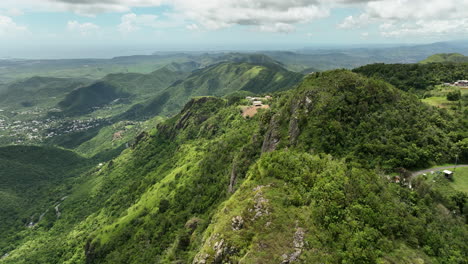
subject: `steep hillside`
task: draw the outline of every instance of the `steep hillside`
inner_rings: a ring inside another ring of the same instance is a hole
[[[445,63],[449,62],[456,63],[468,62],[468,56],[464,56],[463,54],[457,53],[442,53],[440,54],[435,54],[430,56],[426,59],[420,62],[421,64],[434,63]]]
[[[0,232],[4,239],[0,239],[0,248],[13,248],[25,234],[20,235],[18,232],[31,229],[41,218],[43,225],[49,216],[45,214],[55,215],[53,208],[67,193],[67,186],[71,186],[71,177],[75,177],[88,168],[87,161],[72,152],[54,148],[44,147],[34,147],[10,146],[0,148]]]
[[[455,201],[440,194],[422,181],[417,181],[409,188],[391,181],[387,174],[399,167],[424,166],[432,162],[441,162],[457,153],[447,132],[458,130],[448,114],[421,103],[418,99],[383,82],[346,71],[334,71],[309,76],[298,88],[276,95],[270,109],[262,110],[252,118],[243,118],[240,112],[243,101],[232,102],[214,97],[193,98],[179,114],[160,124],[155,132],[139,134],[133,145],[113,160],[83,176],[69,192],[68,198],[61,204],[62,216],[49,228],[38,226],[16,247],[0,248],[0,254],[8,253],[0,263],[269,263],[425,263],[464,263],[468,250],[465,242],[468,232],[465,222],[466,211],[458,210]]]
[[[76,115],[85,114],[91,112],[97,108],[105,105],[110,103],[115,100],[120,99],[125,99],[131,95],[122,91],[115,86],[107,82],[103,81],[100,81],[85,87],[81,87],[69,93],[58,105],[62,110],[63,113],[67,115]]]
[[[137,119],[160,114],[172,114],[180,110],[185,103],[192,97],[197,96],[223,96],[238,91],[247,91],[255,94],[268,93],[289,89],[298,83],[303,78],[302,74],[295,73],[287,71],[278,64],[261,56],[259,58],[253,57],[259,61],[264,60],[263,64],[238,63],[224,62],[217,64],[195,71],[183,81],[176,82],[154,98],[142,104],[137,105],[124,114],[122,118],[129,119]]]
[[[114,85],[123,91],[131,94],[137,97],[146,97],[154,94],[166,88],[173,83],[184,78],[189,74],[184,74],[182,70],[184,70],[184,66],[181,64],[177,68],[173,63],[171,68],[170,66],[164,67],[148,74],[128,73],[113,74],[106,76],[103,80]]]
[[[66,98],[58,104],[65,115],[77,115],[89,113],[111,103],[131,105],[134,102],[158,93],[176,81],[184,78],[187,74],[172,71],[167,68],[162,68],[148,74],[128,73],[110,74],[101,80],[90,85],[75,90],[68,94]]]

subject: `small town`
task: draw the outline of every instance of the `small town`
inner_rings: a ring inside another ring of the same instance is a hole
[[[13,113],[12,117],[8,117],[4,115],[0,115],[0,142],[4,143],[21,144],[40,143],[47,139],[66,134],[85,131],[97,127],[106,122],[106,119],[99,118],[77,119],[71,119],[71,120],[59,118],[53,116],[44,118],[37,116],[36,112],[20,112],[22,113]],[[21,116],[21,120],[18,120],[18,114]]]

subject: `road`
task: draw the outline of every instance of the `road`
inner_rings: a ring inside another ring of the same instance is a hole
[[[411,174],[411,178],[415,178],[414,177],[422,174],[429,173],[432,171],[438,171],[448,169],[450,170],[451,169],[462,167],[468,167],[468,164],[461,164],[459,165],[455,165],[438,167],[422,170],[414,172]]]

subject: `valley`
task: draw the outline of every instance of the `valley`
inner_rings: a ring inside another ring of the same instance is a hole
[[[412,177],[410,172],[431,168],[439,170],[452,163],[468,164],[468,96],[465,90],[443,84],[468,78],[468,63],[457,61],[434,61],[408,64],[356,63],[319,66],[309,57],[297,61],[297,54],[266,52],[262,54],[245,53],[152,55],[87,61],[90,66],[103,68],[101,72],[75,70],[85,61],[45,61],[46,65],[63,65],[60,73],[53,66],[41,67],[42,77],[28,75],[39,73],[34,63],[23,67],[14,60],[11,80],[3,76],[0,94],[0,263],[343,263],[464,263],[467,256],[466,167],[458,167],[452,182],[438,175]]]

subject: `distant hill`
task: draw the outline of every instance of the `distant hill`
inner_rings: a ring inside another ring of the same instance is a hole
[[[11,83],[3,85],[3,89],[0,90],[0,106],[3,108],[9,107],[13,110],[18,110],[22,108],[35,107],[51,107],[61,100],[70,92],[79,87],[90,83],[90,80],[84,79],[58,78],[36,76],[36,77],[29,78]]]
[[[136,119],[162,114],[173,114],[180,110],[182,107],[190,98],[198,96],[223,96],[238,91],[248,91],[256,94],[280,91],[285,90],[294,86],[302,80],[304,75],[288,71],[272,60],[259,55],[256,60],[264,63],[256,64],[241,62],[237,63],[231,62],[223,62],[195,71],[189,76],[186,79],[176,82],[153,98],[141,104],[136,105],[120,117],[126,119]]]
[[[102,79],[118,88],[120,91],[131,94],[136,97],[145,97],[156,93],[167,87],[173,83],[184,78],[188,75],[187,71],[190,72],[194,69],[198,68],[196,63],[181,64],[173,63],[169,65],[154,71],[148,74],[130,73],[125,73],[111,74]]]
[[[98,108],[106,105],[118,100],[123,100],[125,104],[131,104],[133,100],[140,98],[146,98],[159,92],[177,80],[179,80],[186,76],[184,73],[176,72],[172,71],[167,68],[162,68],[148,74],[128,73],[110,74],[101,80],[85,87],[81,87],[69,93],[65,99],[58,104],[65,115],[76,115],[89,113]]]
[[[120,90],[115,86],[109,83],[103,81],[99,81],[89,86],[83,87],[75,90],[68,94],[65,99],[58,104],[62,108],[64,113],[68,115],[72,115],[85,114],[93,110],[93,108],[100,107],[104,105],[108,104],[115,100],[128,97],[130,95]]]
[[[426,59],[420,62],[422,64],[433,63],[452,62],[457,63],[464,62],[468,62],[468,56],[464,56],[463,54],[457,53],[442,53],[440,54],[435,54],[430,56]]]

